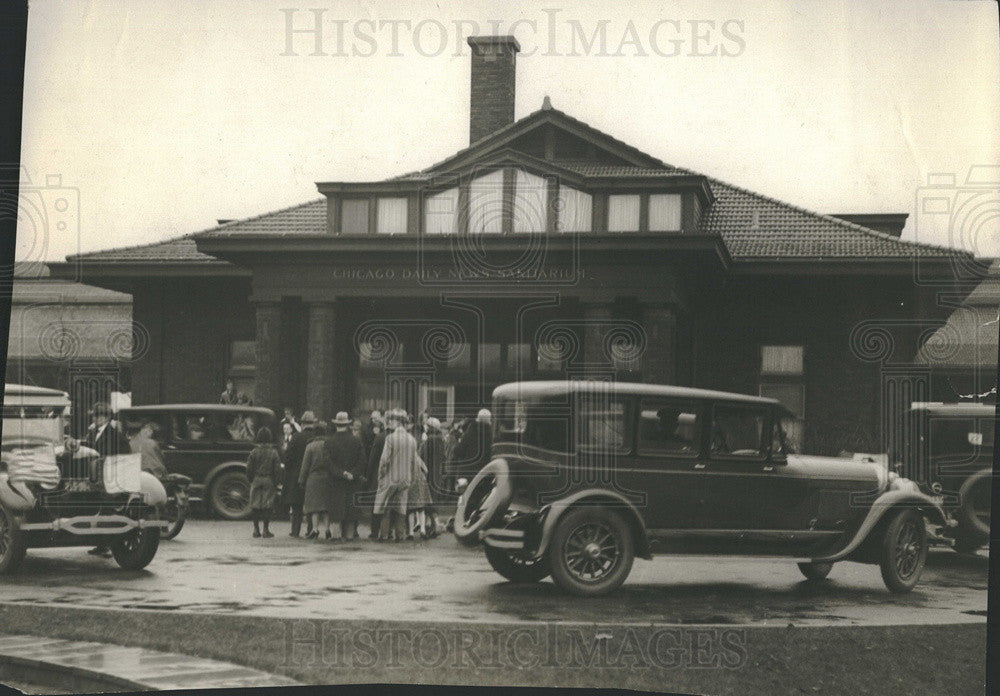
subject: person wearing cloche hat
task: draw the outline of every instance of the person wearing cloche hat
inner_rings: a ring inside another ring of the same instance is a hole
[[[337,522],[340,527],[340,538],[345,541],[351,540],[357,537],[357,526],[359,511],[355,497],[364,481],[365,459],[363,446],[359,438],[352,433],[350,429],[352,422],[347,412],[340,411],[332,422],[335,432],[324,440],[331,473],[329,514],[331,522]]]
[[[289,507],[291,525],[290,536],[297,539],[300,535],[303,518],[304,487],[298,482],[306,446],[317,437],[315,427],[317,420],[313,411],[307,409],[298,420],[303,430],[293,433],[290,441],[282,453],[283,461],[285,468],[285,484],[283,490],[284,503]],[[307,520],[306,535],[310,537],[313,529],[311,516],[306,516]]]

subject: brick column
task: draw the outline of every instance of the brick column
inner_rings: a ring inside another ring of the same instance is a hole
[[[676,336],[676,310],[671,304],[644,304],[642,322],[647,339],[643,362],[643,381],[662,384],[674,384],[676,377],[677,343]]]
[[[611,304],[606,302],[584,303],[583,310],[583,357],[588,375],[594,377],[606,377],[613,372],[611,357],[604,344],[605,335],[612,326],[612,317]]]
[[[335,303],[329,302],[309,302],[308,306],[308,338],[306,376],[306,408],[314,411],[318,418],[326,420],[334,416],[335,402],[343,396],[338,392],[337,385],[338,366],[334,336],[336,317]],[[341,404],[339,408],[346,408],[346,404]]]
[[[283,403],[279,403],[281,395],[280,347],[281,343],[281,306],[279,302],[265,301],[256,303],[256,335],[255,339],[256,365],[256,374],[254,396],[254,405],[268,407],[280,414]]]

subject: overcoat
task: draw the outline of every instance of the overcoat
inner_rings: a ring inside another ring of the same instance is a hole
[[[362,484],[366,465],[363,446],[359,438],[353,435],[350,431],[345,430],[336,432],[327,438],[325,444],[330,466],[330,479],[331,497],[329,511],[331,521],[358,520],[358,511],[352,500]],[[347,480],[346,473],[352,476],[352,480]]]
[[[418,457],[416,440],[402,426],[387,436],[379,464],[378,487],[373,512],[377,514],[383,514],[388,511],[395,511],[404,515],[407,511],[408,491],[413,479],[413,472],[417,466],[424,466]]]
[[[330,458],[325,443],[325,438],[318,437],[306,446],[299,476],[299,483],[304,492],[303,499],[303,512],[307,514],[328,512],[332,497],[332,490],[330,473],[331,469]]]
[[[250,498],[252,510],[271,510],[274,506],[277,494],[277,486],[281,479],[282,472],[280,458],[275,447],[270,444],[262,444],[254,448],[249,455],[247,463],[247,477],[251,481]]]

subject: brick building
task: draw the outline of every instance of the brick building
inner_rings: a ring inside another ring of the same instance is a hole
[[[662,161],[544,103],[538,111],[514,120],[516,41],[511,37],[471,38],[470,146],[421,171],[373,182],[317,182],[320,199],[159,243],[74,256],[65,268],[83,269],[87,282],[133,294],[135,319],[149,334],[151,350],[132,367],[135,403],[214,400],[229,375],[266,406],[310,407],[326,418],[342,407],[356,412],[398,401],[412,410],[428,408],[446,419],[481,406],[496,384],[518,378],[592,375],[776,395],[803,417],[805,445],[812,451],[878,450],[884,425],[914,393],[901,366],[911,366],[926,325],[939,325],[947,314],[934,299],[971,260],[965,252],[899,240],[903,216],[824,216]]]

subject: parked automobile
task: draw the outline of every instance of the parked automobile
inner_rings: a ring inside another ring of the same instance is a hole
[[[996,404],[979,403],[940,403],[914,402],[911,407],[899,450],[893,458],[900,474],[925,487],[926,492],[943,497],[943,507],[949,518],[947,525],[940,529],[942,537],[953,540],[953,548],[960,553],[971,552],[989,541]]]
[[[0,574],[12,573],[19,567],[28,548],[108,545],[118,565],[127,569],[141,569],[151,562],[157,551],[161,530],[167,523],[158,519],[157,507],[166,503],[165,489],[154,476],[141,471],[138,455],[104,457],[66,436],[71,401],[64,391],[6,383],[3,407],[2,455],[0,459]]]
[[[636,556],[649,559],[653,553],[708,553],[780,556],[798,560],[801,571],[809,581],[825,578],[836,561],[849,560],[880,565],[883,581],[892,592],[908,592],[919,580],[927,554],[926,518],[941,525],[945,515],[937,501],[884,466],[846,459],[793,454],[784,433],[793,417],[779,402],[767,398],[670,386],[578,381],[542,381],[505,384],[493,391],[494,441],[491,460],[470,482],[458,501],[453,533],[466,544],[484,543],[487,560],[498,573],[512,581],[538,581],[550,575],[563,590],[580,595],[600,595],[614,590],[626,580]]]
[[[266,408],[232,405],[202,404],[169,404],[165,405],[134,406],[121,409],[117,416],[128,432],[151,420],[157,425],[158,436],[169,474],[182,474],[192,480],[186,491],[193,502],[204,502],[207,508],[218,517],[234,520],[245,519],[250,513],[250,483],[245,474],[247,457],[254,446],[254,439],[259,428],[266,425],[276,434],[274,412]]]

